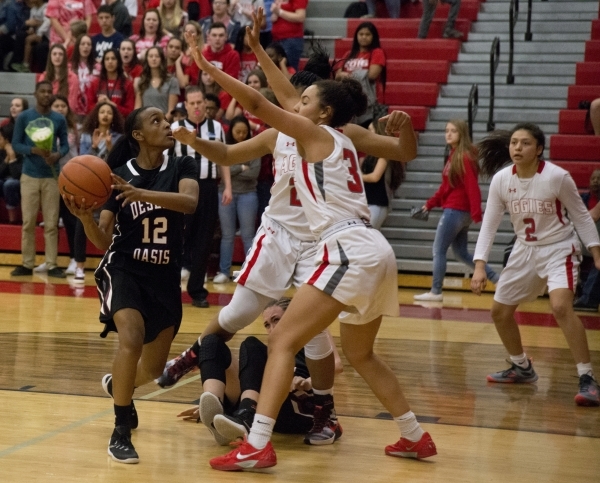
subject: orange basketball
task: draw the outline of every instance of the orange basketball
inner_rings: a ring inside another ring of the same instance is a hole
[[[74,196],[76,205],[80,205],[84,198],[86,206],[90,206],[95,202],[97,207],[101,207],[109,198],[112,192],[111,184],[112,186],[111,170],[105,161],[93,155],[80,155],[68,161],[61,171],[58,180],[60,193],[69,197]]]

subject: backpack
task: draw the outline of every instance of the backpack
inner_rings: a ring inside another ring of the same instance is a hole
[[[365,2],[351,2],[348,6],[344,14],[344,18],[360,18],[368,14],[367,6]]]

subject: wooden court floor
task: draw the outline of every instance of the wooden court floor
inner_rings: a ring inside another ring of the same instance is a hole
[[[105,453],[113,422],[112,401],[104,394],[99,381],[110,369],[117,338],[113,334],[106,339],[99,338],[98,305],[90,271],[86,288],[73,288],[67,282],[48,280],[41,276],[26,277],[18,281],[9,277],[10,267],[0,267],[0,482],[124,482],[133,483],[189,481],[330,482],[366,481],[383,482],[600,482],[600,408],[578,408],[572,400],[577,390],[576,371],[563,337],[549,313],[546,299],[522,306],[518,316],[527,353],[533,357],[540,379],[536,385],[494,385],[485,382],[486,374],[506,367],[505,354],[489,316],[491,294],[478,298],[466,292],[446,292],[444,303],[413,305],[414,290],[400,289],[398,295],[402,317],[384,319],[375,350],[390,364],[398,376],[414,411],[436,442],[438,455],[422,462],[384,456],[383,447],[399,439],[396,426],[353,369],[345,362],[343,373],[335,379],[336,406],[345,434],[334,446],[312,447],[302,444],[302,436],[274,436],[279,465],[260,473],[230,474],[211,470],[207,460],[228,450],[217,445],[203,425],[178,420],[176,414],[196,402],[202,389],[196,373],[188,376],[177,386],[165,391],[153,384],[137,389],[135,396],[141,424],[132,437],[142,461],[137,466],[113,463]],[[197,309],[186,303],[182,327],[172,346],[172,356],[188,347],[221,305],[227,304],[234,285],[209,286],[211,309]],[[596,370],[600,374],[600,314],[582,314]],[[248,333],[263,337],[263,326],[256,321],[231,341],[233,353]],[[339,346],[339,324],[332,325],[332,332]]]

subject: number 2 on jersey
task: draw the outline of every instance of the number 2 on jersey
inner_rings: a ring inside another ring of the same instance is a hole
[[[535,220],[532,218],[527,218],[523,219],[524,224],[528,225],[525,230],[526,236],[525,240],[528,241],[537,241],[537,237],[535,236],[534,235],[536,228],[535,224]]]
[[[159,217],[152,220],[149,218],[144,218],[142,221],[144,231],[143,236],[142,243],[167,244],[167,238],[165,234],[167,231],[167,217]],[[152,237],[149,235],[152,230]],[[153,226],[151,229],[151,222]]]
[[[343,155],[344,161],[348,161],[350,163],[348,167],[349,172],[353,179],[348,181],[348,188],[350,192],[355,193],[363,193],[363,186],[358,164],[355,155],[353,151],[349,149],[343,149]]]

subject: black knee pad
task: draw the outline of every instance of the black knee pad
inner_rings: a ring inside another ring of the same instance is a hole
[[[264,369],[266,365],[267,357],[267,346],[255,337],[251,336],[246,338],[240,347],[239,375],[240,381],[240,386],[242,391],[249,390],[260,391]]]
[[[225,343],[222,338],[214,334],[203,337],[198,355],[199,360],[198,364],[201,372],[201,379],[203,383],[209,379],[216,379],[226,384],[226,377],[225,373],[227,368],[231,365],[232,359],[231,353],[229,348]]]

